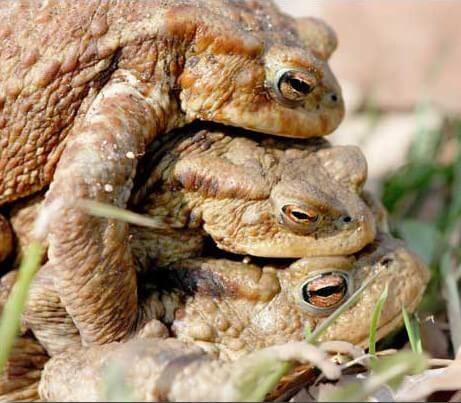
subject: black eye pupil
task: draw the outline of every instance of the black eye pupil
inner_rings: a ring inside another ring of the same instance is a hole
[[[344,223],[348,223],[352,221],[352,218],[349,216],[344,216],[342,219],[342,220]]]
[[[293,211],[292,214],[296,219],[301,220],[305,220],[309,219],[309,216],[307,214],[297,211]]]
[[[327,286],[317,290],[313,291],[306,290],[309,299],[313,297],[313,296],[326,297],[330,296],[334,294],[340,294],[344,292],[345,286],[343,285],[338,285],[336,286]]]
[[[391,264],[392,264],[393,260],[392,258],[386,257],[387,258],[383,258],[380,263],[384,266],[387,267]]]
[[[309,84],[304,81],[294,78],[290,78],[289,81],[290,86],[295,90],[305,95],[307,95],[310,91],[311,93],[312,88]]]

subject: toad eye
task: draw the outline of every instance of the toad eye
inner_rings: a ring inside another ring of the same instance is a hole
[[[276,94],[280,100],[292,103],[297,103],[303,101],[306,96],[313,91],[316,85],[316,80],[310,73],[296,70],[282,69],[277,74],[275,82],[275,87],[274,89]]]
[[[349,296],[351,287],[349,275],[345,272],[339,271],[331,271],[314,275],[306,280],[300,287],[300,295],[301,305],[306,309],[317,314],[329,314],[339,306],[346,301]]]
[[[282,207],[282,214],[291,221],[295,223],[303,224],[303,223],[307,224],[316,223],[319,219],[319,215],[315,211],[311,210],[303,209],[295,205],[286,205]]]

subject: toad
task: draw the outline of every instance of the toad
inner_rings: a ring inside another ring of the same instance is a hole
[[[362,188],[367,176],[367,163],[360,150],[353,146],[331,146],[328,142],[320,140],[305,142],[276,140],[266,136],[254,141],[245,131],[220,127],[201,129],[193,126],[169,135],[153,148],[141,162],[135,188],[129,202],[129,209],[150,217],[158,224],[158,229],[130,225],[130,245],[139,264],[138,269],[151,269],[155,266],[162,266],[176,260],[201,255],[205,236],[210,238],[222,250],[242,255],[295,258],[312,256],[343,255],[356,252],[375,239],[376,223],[370,205],[377,205],[378,201],[368,202]],[[25,202],[16,203],[10,217],[21,250],[30,241],[33,223],[37,216],[43,197],[35,197]]]
[[[231,362],[240,363],[250,357],[249,352],[303,339],[305,326],[315,330],[319,323],[347,300],[353,291],[374,275],[374,280],[359,297],[358,302],[341,315],[321,336],[320,340],[344,340],[363,346],[367,344],[370,316],[385,286],[389,284],[389,296],[385,302],[378,326],[377,338],[381,338],[401,324],[401,306],[413,312],[420,300],[429,278],[429,272],[416,256],[388,235],[381,234],[377,241],[358,254],[346,257],[321,257],[301,259],[286,267],[267,264],[262,267],[221,259],[193,259],[174,264],[162,273],[163,280],[162,287],[149,295],[143,305],[146,324],[131,341],[60,354],[51,359],[46,365],[40,386],[41,397],[53,400],[101,399],[105,370],[109,365],[122,369],[120,376],[139,400],[207,399],[211,396],[220,400],[228,382],[234,382],[230,369],[239,368]],[[149,321],[148,317],[161,319],[170,329],[171,334],[184,343],[175,348],[180,350],[178,354],[172,354],[171,343],[168,339],[151,344],[145,340],[162,334],[156,321]],[[127,359],[129,351],[136,356],[137,360]],[[170,373],[165,387],[164,371]],[[149,332],[151,326],[157,330]],[[155,288],[159,284],[156,277]]]
[[[172,139],[155,148],[155,152],[147,155],[149,163],[140,170],[142,182],[135,190],[129,207],[175,230],[179,245],[174,247],[170,230],[167,247],[155,247],[160,234],[147,228],[132,227],[130,231],[134,239],[133,248],[138,257],[143,254],[157,259],[162,264],[169,249],[178,250],[185,245],[179,234],[189,238],[189,243],[199,244],[205,233],[223,250],[238,254],[265,257],[297,258],[301,257],[350,254],[358,251],[374,239],[376,233],[374,215],[360,196],[367,176],[367,163],[360,150],[353,146],[331,146],[325,141],[283,141],[266,136],[256,140],[248,136],[248,132],[208,126],[206,130],[190,129],[172,135]]]
[[[340,89],[327,63],[334,38],[315,48],[315,39],[306,45],[298,33],[296,20],[283,14],[268,0],[250,1],[208,0],[185,2],[179,0],[127,1],[64,0],[19,2],[11,0],[0,2],[0,15],[3,22],[0,34],[0,206],[50,185],[45,204],[53,218],[48,229],[49,259],[62,267],[56,279],[60,293],[74,282],[74,272],[87,272],[86,283],[97,283],[103,290],[108,278],[116,279],[121,287],[108,291],[108,298],[87,295],[84,286],[81,291],[94,310],[107,310],[107,302],[117,298],[121,307],[117,314],[104,316],[89,324],[71,295],[63,291],[61,298],[88,343],[102,343],[101,332],[110,329],[114,341],[127,334],[137,309],[137,295],[132,293],[135,265],[128,249],[128,226],[110,219],[90,217],[74,206],[75,199],[88,198],[125,208],[129,197],[138,160],[157,136],[195,120],[212,121],[282,136],[305,137],[324,135],[335,129],[341,120],[344,110]],[[316,34],[320,24],[311,24]]]
[[[374,216],[361,196],[367,172],[366,160],[358,148],[347,146],[331,146],[324,140],[304,141],[274,139],[269,136],[261,136],[256,142],[247,131],[208,126],[204,131],[194,126],[172,133],[153,144],[153,148],[140,163],[139,174],[135,179],[136,185],[129,203],[131,209],[150,216],[168,230],[160,231],[130,225],[128,244],[139,271],[151,270],[177,260],[201,255],[205,238],[210,237],[222,249],[229,252],[254,256],[295,258],[313,256],[344,255],[356,252],[374,239],[376,233]],[[119,277],[100,272],[99,276],[107,276],[104,287],[99,288],[91,281],[93,273],[90,267],[100,254],[75,240],[73,262],[70,270],[56,259],[47,263],[60,269],[53,275],[66,277],[65,288],[59,291],[83,313],[91,296],[105,297],[105,308],[98,311],[118,315],[119,298],[109,299],[112,293],[136,295],[136,273],[131,273],[128,283],[120,283]],[[35,204],[40,198],[35,198],[25,203],[17,203],[11,218],[20,246],[30,238],[33,220],[39,210]],[[120,238],[113,239],[123,224],[115,223],[110,232],[97,235],[113,249],[112,259],[116,259],[123,242]],[[100,340],[109,340],[113,335],[111,328],[99,331]]]
[[[376,280],[363,293],[358,303],[342,315],[319,340],[343,340],[365,347],[368,339],[369,321],[373,309],[386,284],[389,283],[389,295],[382,314],[378,332],[379,338],[401,325],[401,307],[405,306],[411,312],[415,310],[422,296],[429,277],[428,271],[422,262],[399,241],[380,233],[376,241],[357,254],[348,256],[304,258],[296,261],[287,267],[276,263],[261,266],[223,259],[200,258],[187,260],[173,264],[158,275],[161,286],[143,305],[146,310],[150,300],[159,319],[170,326],[173,334],[181,340],[193,341],[223,359],[234,359],[253,350],[293,340],[303,340],[305,325],[314,330],[323,319],[345,302],[352,293],[371,276],[377,274]],[[168,305],[158,311],[158,301],[167,301]],[[174,308],[171,301],[178,301]],[[170,296],[177,294],[176,300]]]
[[[178,338],[196,342],[225,359],[233,359],[253,349],[302,338],[305,323],[313,330],[322,319],[347,300],[351,293],[372,275],[378,273],[378,279],[363,295],[364,303],[359,303],[325,334],[326,339],[339,339],[362,345],[366,343],[368,324],[366,320],[362,320],[350,330],[345,331],[352,319],[370,314],[364,305],[377,295],[388,279],[395,294],[390,298],[382,317],[385,330],[379,331],[378,335],[384,334],[400,324],[400,308],[402,304],[410,311],[414,310],[421,297],[428,279],[427,269],[402,243],[382,233],[376,241],[356,255],[303,258],[289,265],[274,260],[271,264],[250,264],[240,261],[212,258],[185,259],[143,276],[141,283],[141,302],[136,322],[136,334],[143,324],[154,318],[168,325]],[[80,347],[80,338],[77,330],[65,311],[53,286],[53,267],[45,266],[38,275],[38,280],[30,293],[29,304],[25,317],[25,324],[30,326],[50,355],[55,355],[67,349]],[[88,310],[87,314],[92,317],[102,313]]]

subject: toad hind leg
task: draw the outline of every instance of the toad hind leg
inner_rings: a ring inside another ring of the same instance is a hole
[[[128,334],[136,319],[137,305],[136,278],[135,268],[128,241],[128,224],[116,220],[89,216],[75,206],[78,199],[91,199],[125,208],[131,190],[137,162],[136,157],[142,154],[155,135],[179,124],[175,116],[176,106],[170,103],[167,84],[159,82],[154,85],[142,83],[129,72],[120,70],[115,73],[95,100],[84,118],[76,128],[59,162],[43,208],[50,217],[48,231],[50,265],[57,267],[55,282],[61,299],[80,332],[83,344],[101,344],[122,339]]]

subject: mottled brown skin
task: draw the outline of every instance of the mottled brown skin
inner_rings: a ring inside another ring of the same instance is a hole
[[[154,317],[167,324],[178,338],[195,342],[223,359],[233,359],[252,350],[303,338],[303,330],[306,322],[313,330],[322,318],[332,311],[310,311],[299,304],[299,285],[314,273],[339,270],[351,273],[350,291],[357,288],[372,275],[379,273],[378,278],[363,295],[363,299],[331,327],[323,337],[327,340],[339,339],[362,345],[366,343],[369,328],[367,320],[386,282],[392,286],[392,296],[386,304],[382,316],[380,337],[400,325],[400,307],[402,303],[410,311],[415,309],[422,295],[429,276],[427,269],[401,242],[393,239],[388,235],[380,234],[379,239],[356,255],[303,258],[289,265],[275,262],[269,264],[257,265],[222,259],[210,258],[190,259],[174,263],[167,268],[158,269],[154,276],[141,278],[142,293],[135,334]],[[49,281],[51,269],[45,266],[38,275],[40,282],[33,287],[24,323],[31,328],[52,356],[64,350],[61,340],[78,347],[79,343],[70,323],[65,320],[66,314]],[[157,336],[164,334],[162,328],[154,328]],[[345,302],[339,297],[338,302]]]
[[[221,131],[203,131],[191,136],[187,131],[155,149],[158,156],[147,159],[156,167],[149,173],[149,163],[141,169],[140,176],[144,184],[138,187],[130,206],[161,220],[173,229],[165,232],[130,225],[130,246],[139,272],[148,272],[181,259],[201,256],[205,235],[215,237],[216,226],[220,224],[219,213],[225,213],[229,205],[233,209],[231,213],[223,214],[227,236],[222,249],[250,254],[258,244],[254,234],[258,227],[245,221],[246,211],[255,211],[267,218],[266,226],[259,233],[259,242],[265,247],[264,254],[272,256],[297,257],[354,253],[375,238],[374,213],[378,218],[381,214],[378,201],[364,203],[359,195],[366,176],[366,165],[362,155],[357,149],[346,147],[330,147],[324,142],[314,142],[310,144],[281,142],[267,139],[256,143],[243,135],[232,137]],[[24,321],[51,355],[80,344],[78,333],[71,320],[62,320],[68,315],[61,309],[61,300],[54,290],[55,276],[52,263],[48,262],[34,280]],[[306,235],[293,232],[291,227],[280,221],[280,208],[286,201],[305,207],[309,202],[312,209],[322,207],[323,220],[313,227],[310,223],[307,228],[316,230]],[[35,198],[14,209],[11,220],[20,245],[27,242],[38,209],[36,205],[41,199]],[[95,319],[112,312],[93,309],[78,293],[75,297],[87,310],[86,315]],[[108,288],[119,285],[107,282],[104,289],[93,288],[92,293],[99,296]],[[348,224],[338,222],[338,218],[346,214],[354,219]],[[52,323],[47,320],[51,315],[62,318]],[[234,219],[230,222],[225,218],[231,215]],[[193,185],[189,183],[195,171]],[[211,216],[215,221],[201,218]]]
[[[201,256],[204,239],[209,236],[224,250],[236,253],[267,257],[301,257],[343,255],[357,252],[374,239],[376,231],[372,211],[360,197],[367,172],[366,162],[361,152],[356,147],[332,147],[324,141],[299,142],[262,137],[255,141],[245,131],[229,130],[218,127],[206,130],[188,129],[163,138],[141,162],[135,190],[129,204],[130,208],[151,216],[172,229],[167,232],[131,226],[127,230],[130,235],[127,242],[116,238],[116,231],[125,225],[115,222],[113,232],[100,234],[102,242],[111,247],[115,253],[107,252],[114,261],[125,247],[132,254],[138,271],[148,271],[184,258]],[[98,261],[100,251],[96,242],[92,242],[92,249],[86,248],[77,237],[72,258],[73,281],[69,289],[63,290],[91,323],[115,313],[126,317],[119,299],[136,294],[136,273],[131,273],[129,285],[119,283],[119,277],[98,273],[106,279],[104,284],[88,281],[92,263]],[[55,339],[60,333],[48,335],[47,327],[43,328],[39,307],[43,306],[45,318],[47,304],[57,298],[49,295],[39,275],[33,288],[32,313],[26,315],[28,324],[51,355],[67,346],[48,347],[47,337]],[[41,200],[37,197],[13,209],[11,219],[20,247],[30,239],[34,218],[39,210],[34,203]],[[286,205],[317,215],[318,219],[296,224],[286,217],[283,210]],[[64,263],[57,259],[48,261],[47,266],[59,268],[53,272],[58,279]],[[110,340],[114,335],[114,328],[99,329],[100,340]],[[104,298],[105,306],[91,304],[87,298]],[[76,268],[87,267],[80,278]],[[54,278],[45,282],[60,287]],[[77,284],[86,287],[83,294]],[[90,241],[96,234],[86,234]]]
[[[192,4],[180,1],[77,1],[32,1],[3,1],[0,7],[3,24],[0,34],[2,41],[0,51],[2,78],[0,82],[1,94],[2,171],[8,174],[1,180],[0,203],[17,198],[40,188],[50,182],[65,139],[85,116],[100,91],[111,83],[112,76],[123,70],[132,73],[144,83],[152,86],[165,85],[160,114],[174,113],[177,123],[198,119],[216,121],[282,135],[304,137],[322,135],[334,130],[343,115],[340,91],[325,62],[336,47],[336,36],[325,24],[306,20],[297,21],[283,14],[269,1],[235,1],[217,0],[197,1]],[[303,106],[295,109],[275,104],[266,91],[275,69],[290,67],[311,72],[320,83]],[[266,127],[262,114],[271,116],[271,121],[282,120],[277,124]],[[336,93],[339,101],[330,105],[329,93]],[[171,112],[166,107],[168,103],[177,103]],[[243,112],[238,118],[231,112]]]
[[[361,249],[375,238],[375,221],[371,209],[362,198],[362,188],[367,176],[367,164],[359,148],[347,146],[332,147],[325,141],[300,142],[275,140],[265,136],[255,141],[245,132],[221,127],[199,130],[195,127],[168,135],[170,139],[154,145],[153,151],[148,153],[140,164],[135,189],[128,205],[130,209],[151,217],[170,230],[162,231],[134,226],[130,227],[130,245],[140,269],[162,266],[175,260],[199,256],[206,236],[210,236],[222,250],[235,253],[266,257],[300,257],[351,254]],[[10,217],[21,250],[30,240],[33,222],[39,211],[42,198],[36,197],[24,203],[17,203]],[[293,221],[284,211],[285,206],[295,207],[299,213],[310,213],[310,219]]]
[[[313,273],[341,270],[350,273],[352,288],[356,289],[375,273],[379,272],[377,279],[365,291],[357,304],[339,318],[319,340],[342,340],[366,347],[369,329],[369,320],[374,307],[386,284],[389,283],[389,297],[385,304],[379,325],[378,337],[382,337],[401,324],[401,305],[405,306],[410,312],[416,309],[429,279],[429,272],[422,262],[400,242],[382,233],[376,241],[358,254],[352,256],[307,258],[299,260],[284,269],[275,264],[269,264],[264,267],[219,259],[195,259],[173,264],[166,275],[171,277],[170,287],[175,287],[185,293],[184,306],[178,307],[171,325],[172,332],[181,340],[198,342],[201,346],[223,359],[233,359],[254,350],[295,340],[303,340],[305,325],[314,330],[324,316],[331,312],[311,312],[300,304],[299,290],[302,283]],[[165,284],[159,294],[164,293],[168,288]]]
[[[172,229],[164,232],[130,225],[129,246],[139,272],[148,272],[182,259],[201,256],[205,237],[211,236],[223,250],[249,255],[296,258],[300,257],[344,255],[356,252],[374,239],[376,235],[374,213],[378,217],[377,202],[366,203],[361,199],[362,187],[366,177],[366,160],[356,147],[332,147],[325,141],[300,142],[275,140],[265,137],[253,141],[246,132],[220,128],[204,130],[184,130],[160,141],[141,163],[135,191],[128,207],[157,219]],[[24,321],[51,355],[80,344],[79,333],[65,311],[60,308],[61,298],[53,293],[59,263],[49,261],[34,281]],[[86,284],[87,294],[75,293],[73,298],[91,323],[113,311],[119,305],[119,297],[107,301],[106,310],[96,309],[87,302],[87,295],[110,297],[110,290],[120,288],[117,277],[106,279],[104,286]],[[12,210],[11,221],[20,246],[28,242],[40,199],[36,197],[24,203],[20,203]],[[298,206],[299,210],[314,211],[321,217],[316,221],[297,226],[282,219],[282,211],[285,204]],[[98,255],[92,256],[84,248],[81,252],[85,259],[97,259]],[[59,328],[46,319],[54,316],[59,317]],[[112,335],[109,328],[105,336],[108,340]],[[343,216],[350,217],[350,222],[344,223]],[[76,259],[75,266],[83,265]],[[102,235],[105,242],[108,236]]]
[[[88,217],[73,205],[77,198],[88,198],[124,207],[129,197],[138,159],[155,137],[197,119],[218,122],[283,136],[307,137],[327,134],[339,124],[343,115],[343,104],[338,86],[321,52],[316,57],[297,35],[295,20],[282,14],[268,1],[232,1],[222,0],[183,2],[179,0],[124,1],[14,1],[0,2],[0,13],[3,24],[0,31],[0,205],[35,192],[50,184],[45,206],[52,213],[48,233],[50,263],[60,265],[56,281],[61,298],[77,325],[85,343],[102,343],[123,338],[129,330],[137,308],[133,261],[128,248],[128,226],[111,220]],[[94,309],[110,313],[90,323],[81,305],[74,297],[79,292]],[[108,289],[104,295],[94,295],[88,291],[94,287],[101,289],[110,281],[120,286]],[[284,75],[286,71],[296,74],[296,80]],[[120,301],[117,308],[111,303],[115,300]]]
[[[401,306],[411,312],[418,306],[430,273],[417,257],[399,242],[382,233],[377,241],[355,256],[304,258],[284,268],[267,265],[263,267],[220,259],[194,259],[175,264],[165,271],[161,290],[150,295],[143,305],[144,316],[152,315],[164,321],[171,329],[172,333],[183,345],[170,339],[159,341],[160,332],[143,331],[152,324],[158,330],[157,322],[148,322],[135,338],[126,343],[95,347],[88,351],[65,353],[57,356],[48,363],[40,385],[41,397],[70,400],[102,398],[101,381],[104,375],[104,364],[111,363],[125,369],[125,380],[140,400],[160,400],[165,392],[168,399],[205,399],[210,396],[220,396],[222,371],[228,376],[251,352],[303,339],[305,326],[315,329],[324,315],[308,311],[300,301],[299,287],[314,274],[341,270],[349,273],[355,289],[377,273],[377,278],[364,292],[357,303],[328,328],[320,340],[342,340],[365,346],[368,339],[369,321],[376,303],[388,282],[390,294],[384,305],[378,328],[378,339],[401,325]],[[173,367],[166,389],[163,373],[168,365]],[[188,388],[193,384],[209,393],[203,395]],[[197,345],[207,352],[208,357],[196,350]],[[126,365],[128,355],[132,364]],[[153,337],[156,343],[145,340]],[[301,342],[298,349],[307,344]],[[235,360],[235,365],[226,363]]]
[[[143,278],[140,308],[136,320],[136,327],[131,338],[164,338],[171,334],[188,345],[199,346],[213,357],[226,361],[238,359],[248,353],[274,345],[303,339],[305,325],[314,329],[328,312],[308,311],[300,301],[299,287],[306,279],[317,273],[341,270],[351,273],[351,292],[378,271],[378,278],[364,293],[361,300],[328,329],[322,340],[343,340],[362,345],[366,345],[369,327],[368,320],[385,284],[389,283],[390,298],[386,301],[378,329],[378,337],[382,337],[400,325],[400,311],[402,304],[411,312],[416,308],[428,280],[428,271],[422,263],[399,242],[382,233],[375,242],[354,256],[304,258],[288,266],[276,262],[262,266],[223,259],[203,258],[177,262],[157,272],[153,281]],[[132,347],[110,347],[104,350],[91,350],[90,356],[75,352],[82,346],[78,332],[62,305],[52,285],[52,269],[47,264],[39,273],[30,293],[24,324],[34,330],[34,334],[51,356],[60,357],[56,362],[67,361],[61,353],[72,349],[72,362],[100,355],[102,361],[111,360],[111,351],[128,350]],[[304,370],[300,369],[283,384],[283,390],[305,374]],[[89,382],[86,372],[72,381],[75,388],[87,390],[79,382]],[[162,366],[152,371],[161,372]],[[136,346],[138,342],[134,341],[129,346]],[[75,373],[64,371],[61,367],[60,373]]]
[[[137,338],[124,343],[113,343],[102,346],[94,346],[72,355],[63,354],[52,359],[45,369],[39,388],[40,395],[44,400],[57,401],[106,401],[111,393],[105,386],[107,378],[110,374],[108,368],[120,374],[117,384],[120,389],[125,387],[131,399],[135,401],[211,401],[215,402],[242,401],[250,392],[251,385],[264,382],[268,376],[273,376],[273,366],[279,367],[281,361],[319,366],[329,379],[337,379],[340,373],[337,367],[328,360],[328,355],[323,351],[304,342],[291,343],[265,349],[249,355],[235,362],[226,362],[210,356],[197,346],[174,339]]]
[[[342,255],[357,252],[373,240],[376,234],[375,223],[372,213],[361,197],[362,188],[367,176],[366,160],[358,148],[349,146],[332,147],[324,141],[303,142],[283,141],[267,137],[257,142],[241,131],[209,128],[201,131],[184,131],[170,142],[165,143],[147,156],[154,168],[150,173],[147,169],[141,170],[142,185],[135,191],[130,204],[132,209],[153,217],[174,229],[185,238],[193,240],[194,230],[197,237],[210,236],[219,248],[230,252],[255,256],[294,258],[313,256]],[[175,246],[172,238],[167,248],[155,244],[160,234],[148,229],[133,227],[130,231],[138,241],[132,244],[138,256],[149,255],[156,260],[147,263],[148,267],[166,260],[164,253]],[[290,214],[289,209],[303,216],[299,219]],[[179,239],[177,250],[184,246],[184,240]]]

